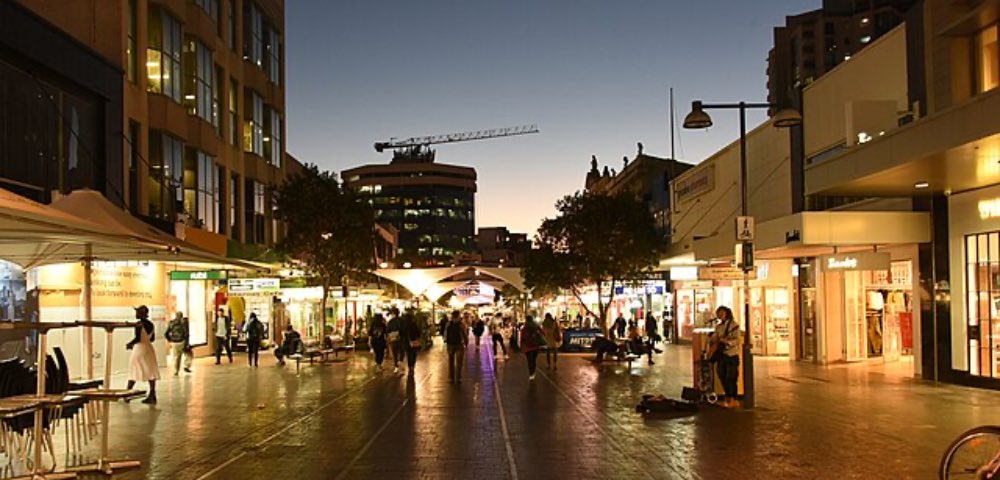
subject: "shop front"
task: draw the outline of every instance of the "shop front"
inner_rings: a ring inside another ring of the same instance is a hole
[[[251,314],[255,314],[257,318],[264,326],[265,333],[261,344],[266,347],[272,342],[272,334],[275,330],[275,319],[277,312],[275,308],[276,299],[281,295],[280,278],[230,278],[227,284],[225,301],[237,338],[237,346],[245,345],[245,336],[243,326]]]
[[[189,319],[190,344],[194,348],[194,356],[206,356],[214,353],[209,341],[214,336],[213,325],[215,313],[225,302],[226,282],[228,278],[228,272],[221,270],[174,270],[169,273],[170,280],[166,314],[168,319],[172,319],[176,313],[180,313]]]
[[[281,289],[281,301],[285,315],[284,322],[275,325],[276,330],[281,330],[286,322],[292,326],[303,338],[312,339],[319,339],[322,320],[321,313],[322,287],[293,287]]]

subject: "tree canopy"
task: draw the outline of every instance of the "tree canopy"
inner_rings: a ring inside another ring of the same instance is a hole
[[[559,215],[544,220],[536,235],[536,247],[527,256],[524,268],[525,282],[537,296],[564,290],[570,290],[589,313],[597,318],[602,328],[606,330],[608,308],[615,294],[615,287],[638,279],[658,262],[662,246],[657,238],[654,219],[648,208],[634,196],[625,194],[612,196],[579,192],[561,199],[555,204]],[[597,312],[593,311],[581,298],[582,288],[588,285],[595,285],[598,293]]]
[[[276,217],[285,223],[286,233],[277,248],[323,287],[323,328],[325,332],[325,309],[328,292],[333,286],[346,285],[367,275],[374,269],[374,216],[371,207],[348,189],[344,188],[333,173],[319,170],[316,165],[307,164],[303,172],[289,177],[277,188],[274,196]]]

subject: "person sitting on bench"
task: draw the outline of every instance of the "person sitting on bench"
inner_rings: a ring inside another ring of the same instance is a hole
[[[294,330],[293,326],[290,324],[286,326],[282,343],[279,347],[275,349],[275,355],[277,358],[279,367],[285,364],[283,358],[300,352],[302,344],[300,334]]]
[[[613,355],[620,360],[623,357],[623,353],[617,343],[603,336],[597,336],[592,343],[592,347],[596,352],[596,357],[595,361],[599,362],[603,361],[606,355]]]
[[[627,338],[626,347],[629,353],[641,356],[644,354],[648,356],[648,364],[653,365],[655,364],[652,358],[653,348],[647,345],[642,336],[638,332],[638,328],[634,326],[629,328]]]

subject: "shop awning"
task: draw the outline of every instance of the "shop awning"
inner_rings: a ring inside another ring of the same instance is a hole
[[[98,225],[105,231],[121,238],[129,239],[128,248],[121,248],[115,251],[96,250],[93,257],[108,260],[135,260],[181,262],[224,265],[252,270],[267,270],[267,266],[217,255],[168,234],[146,223],[113,204],[98,192],[87,189],[74,191],[50,204],[53,209]]]
[[[834,248],[845,249],[907,244],[928,243],[931,238],[931,222],[929,212],[822,211],[793,214],[757,224],[755,247],[758,256],[765,258],[789,258],[831,253]],[[729,229],[707,238],[695,240],[692,247],[697,260],[722,260],[734,256],[735,234],[732,224]]]

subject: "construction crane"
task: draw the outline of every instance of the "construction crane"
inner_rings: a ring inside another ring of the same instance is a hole
[[[500,128],[429,136],[413,137],[402,139],[393,138],[385,142],[376,142],[374,146],[375,150],[380,153],[387,149],[392,149],[394,153],[393,162],[401,161],[420,162],[434,162],[434,151],[429,148],[431,145],[489,139],[539,133],[538,125],[523,125],[514,127]]]

